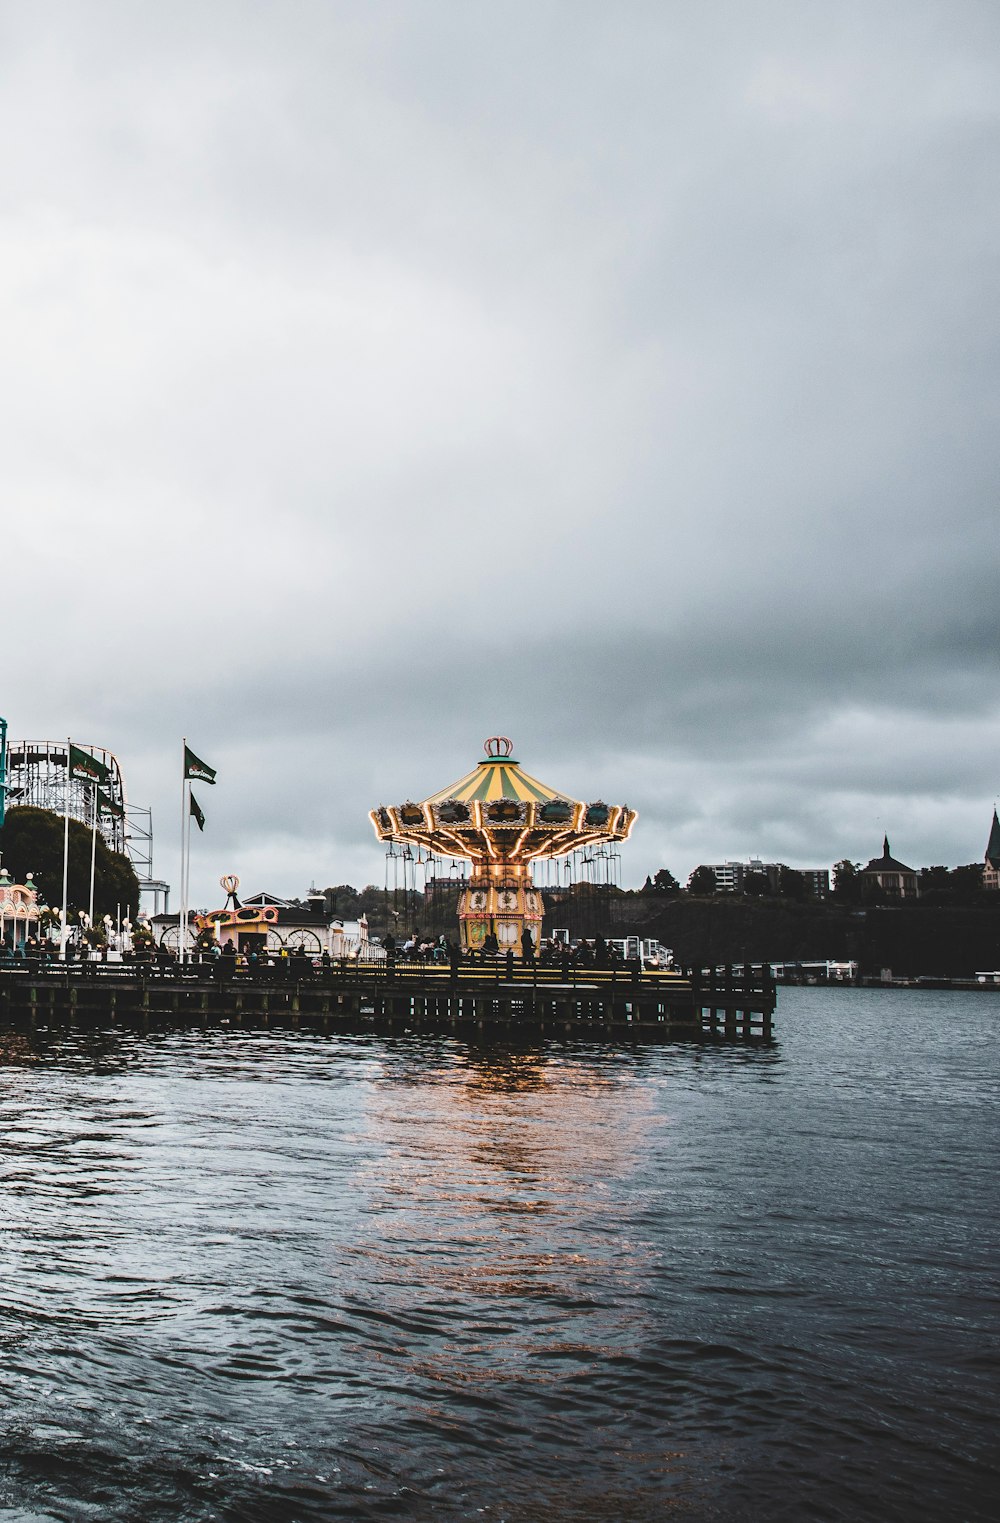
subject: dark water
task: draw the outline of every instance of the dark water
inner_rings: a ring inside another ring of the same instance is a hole
[[[29,1052],[7,1044],[2,1085],[0,1260],[0,1521],[428,1519],[460,1520],[765,1519],[983,1519],[997,1516],[998,1203],[996,1140],[1000,995],[784,990],[773,1047],[477,1050],[446,1040],[323,1039],[290,1034],[64,1037]]]

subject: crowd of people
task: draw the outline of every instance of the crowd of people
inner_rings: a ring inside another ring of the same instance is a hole
[[[190,949],[185,959],[186,967],[222,980],[233,977],[237,973],[272,980],[312,978],[320,969],[334,965],[328,951],[315,958],[301,948],[282,948],[275,950],[254,946],[240,951],[230,939],[222,948],[218,944]],[[0,941],[0,966],[16,967],[31,966],[54,968],[63,964],[77,965],[84,973],[93,972],[107,961],[106,949],[94,949],[84,943],[68,943],[63,958],[57,943],[29,938],[15,946]],[[114,958],[114,965],[149,976],[170,976],[179,969],[180,959],[176,950],[167,946],[149,944],[137,946]]]
[[[395,937],[390,933],[382,940],[381,947],[387,959],[440,965],[453,963],[460,954],[458,946],[443,934],[437,937],[425,936],[418,929],[411,932],[402,943],[397,944]]]
[[[306,980],[340,965],[326,950],[317,956],[301,947],[272,949],[255,943],[242,949],[230,939],[220,947],[216,942],[189,950],[185,962],[187,969],[224,981],[237,975],[261,981]],[[390,964],[404,963],[456,969],[460,965],[512,965],[515,959],[513,947],[502,951],[494,931],[488,932],[479,951],[464,951],[446,935],[428,936],[415,929],[399,944],[391,933],[380,944],[372,943],[373,960]],[[554,938],[543,939],[537,947],[527,928],[521,938],[521,963],[568,971],[588,967],[605,968],[623,962],[618,947],[600,936],[568,943]],[[108,955],[83,944],[67,945],[65,958],[60,957],[58,945],[30,937],[14,946],[0,940],[0,966],[51,965],[67,962],[82,965],[82,972],[92,972]],[[145,975],[167,977],[178,971],[180,960],[176,951],[168,946],[148,944],[116,956],[114,962]],[[359,961],[357,949],[349,961]]]
[[[450,964],[460,960],[468,962],[491,962],[502,956],[512,958],[514,949],[508,948],[503,954],[494,931],[487,932],[480,951],[463,951],[444,935],[434,937],[422,935],[419,929],[413,931],[399,945],[391,934],[384,939],[382,948],[389,959],[428,964]],[[566,963],[572,967],[608,967],[623,961],[618,947],[601,936],[569,943],[553,938],[543,939],[537,947],[530,931],[525,929],[520,938],[521,961],[548,967]]]

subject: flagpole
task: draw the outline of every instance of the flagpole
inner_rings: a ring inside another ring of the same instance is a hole
[[[182,812],[180,886],[180,908],[178,954],[181,965],[185,962],[187,914],[185,882],[186,866],[185,852],[188,783],[186,777],[186,755],[187,749],[186,736],[182,743]]]
[[[91,927],[93,926],[94,908],[96,841],[99,787],[95,782],[94,789],[92,832],[92,842],[90,870],[89,917]]]
[[[60,934],[59,960],[65,963],[68,926],[68,859],[69,837],[69,808],[72,762],[72,743],[69,737],[67,743],[66,774],[66,782],[64,800],[64,851],[62,897],[62,914]]]
[[[185,900],[186,912],[189,903],[190,889],[190,861],[191,839],[191,781],[188,780],[187,790],[188,796],[188,808],[186,814],[186,855],[187,869],[185,883]]]

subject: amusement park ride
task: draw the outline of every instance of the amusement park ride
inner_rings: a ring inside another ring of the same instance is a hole
[[[394,806],[381,805],[369,813],[377,837],[392,846],[408,845],[470,864],[470,875],[458,900],[462,950],[479,952],[492,934],[499,950],[521,955],[523,933],[527,930],[536,949],[541,938],[542,898],[532,879],[532,863],[566,856],[579,849],[628,840],[637,813],[626,806],[577,801],[529,776],[512,756],[512,741],[496,735],[485,742],[486,758],[460,780],[417,804],[410,800]]]
[[[67,742],[31,741],[9,745],[6,762],[8,801],[61,813],[68,807],[70,816],[89,825],[93,817],[95,786],[94,781],[77,778],[67,764]],[[111,851],[127,854],[126,795],[124,777],[116,756],[107,748],[81,745],[80,749],[98,762],[104,775],[100,787],[101,806],[98,812],[98,829]]]
[[[103,746],[81,744],[80,749],[99,763],[102,775],[101,785],[74,776],[68,764],[67,741],[29,741],[7,744],[5,719],[0,721],[0,825],[3,821],[5,808],[13,805],[34,807],[61,814],[68,810],[69,816],[90,826],[96,816],[97,829],[111,851],[129,857],[143,893],[152,893],[157,911],[162,894],[165,905],[169,891],[167,883],[152,878],[152,837],[151,810],[128,801],[124,775],[116,755]]]

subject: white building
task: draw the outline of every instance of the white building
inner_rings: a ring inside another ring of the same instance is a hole
[[[787,869],[787,863],[765,862],[760,859],[748,859],[744,861],[730,860],[714,864],[705,864],[714,875],[717,893],[742,893],[747,876],[760,874],[767,877],[772,894],[779,891],[782,872]],[[810,897],[825,898],[830,891],[829,869],[794,869],[805,880]]]

